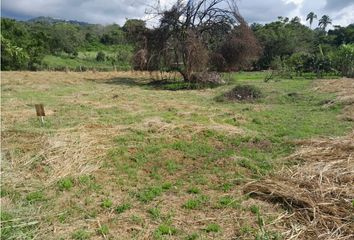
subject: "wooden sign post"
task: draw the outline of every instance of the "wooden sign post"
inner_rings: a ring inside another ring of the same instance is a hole
[[[44,119],[45,113],[43,104],[35,104],[36,113],[38,117],[40,117],[42,125],[44,125]]]

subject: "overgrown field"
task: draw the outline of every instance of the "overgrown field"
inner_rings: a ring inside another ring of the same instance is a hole
[[[299,78],[264,83],[264,73],[242,73],[224,76],[230,83],[221,87],[209,89],[169,91],[157,84],[149,84],[149,74],[132,72],[81,73],[63,72],[2,72],[2,114],[1,211],[2,239],[256,239],[287,239],[291,236],[298,239],[313,238],[301,221],[293,223],[291,219],[295,208],[284,208],[282,204],[255,197],[244,190],[256,181],[258,187],[266,179],[270,179],[282,173],[292,174],[288,169],[303,163],[305,154],[297,155],[299,141],[314,145],[313,139],[327,139],[347,135],[346,140],[352,145],[354,120],[354,79],[312,80]],[[247,84],[255,85],[262,91],[262,98],[252,101],[236,101],[220,100],[220,96],[235,86]],[[33,105],[38,103],[43,103],[47,114],[43,127],[37,118]],[[332,239],[339,234],[350,238],[350,233],[340,230],[353,226],[352,222],[344,222],[345,227],[335,232]],[[345,200],[342,206],[353,213],[353,201],[337,195],[338,199]],[[353,159],[350,154],[341,154],[347,158],[348,166],[352,167]],[[319,153],[328,153],[329,147],[317,148]],[[353,172],[349,172],[349,184],[353,179]],[[340,148],[347,153],[354,148]],[[280,199],[279,188],[274,188]]]

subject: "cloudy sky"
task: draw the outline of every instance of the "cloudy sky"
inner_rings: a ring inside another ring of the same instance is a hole
[[[157,2],[157,0],[1,0],[1,12],[2,16],[24,20],[40,16],[48,16],[61,19],[85,21],[91,23],[111,24],[112,23],[124,24],[126,18],[145,18],[145,11],[151,5]],[[241,13],[246,19],[250,23],[256,22],[265,23],[276,20],[278,16],[292,17],[299,16],[304,23],[307,13],[311,11],[315,12],[319,17],[325,14],[329,15],[333,21],[333,25],[347,25],[354,22],[354,0],[239,0],[239,8]],[[168,6],[176,0],[160,0],[162,5]]]

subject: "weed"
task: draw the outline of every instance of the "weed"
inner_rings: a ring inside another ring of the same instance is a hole
[[[40,201],[44,201],[45,199],[44,193],[41,191],[37,191],[35,192],[30,193],[26,196],[26,200],[30,203],[38,202]]]
[[[112,200],[110,199],[104,199],[101,204],[101,207],[104,208],[111,208],[113,204]]]
[[[172,188],[172,183],[168,182],[166,182],[162,184],[161,188],[164,190],[168,190]]]
[[[144,203],[147,203],[153,200],[157,197],[161,195],[163,192],[168,190],[171,189],[172,185],[173,184],[169,182],[165,182],[160,186],[149,187],[141,190],[135,194],[138,199],[139,200]]]
[[[209,223],[205,229],[202,229],[208,233],[213,232],[215,232],[213,233],[219,232],[221,231],[221,227],[217,224],[215,223],[211,223],[210,225]]]
[[[255,239],[258,240],[277,240],[281,239],[281,235],[275,232],[269,231],[265,228],[265,225],[264,220],[260,212],[260,208],[254,205],[252,206],[251,207],[251,211],[257,215],[257,224],[259,228],[259,230],[257,234]]]
[[[222,191],[227,192],[231,190],[233,185],[230,183],[224,183],[219,187]]]
[[[72,178],[64,178],[60,180],[59,179],[58,186],[58,187],[60,191],[69,190],[74,186]]]
[[[187,193],[192,194],[199,194],[201,192],[199,188],[195,187],[189,187],[191,188],[187,189]]]
[[[254,205],[250,206],[250,211],[254,214],[259,215],[260,211],[260,209],[257,205]]]
[[[232,204],[236,202],[236,200],[230,196],[224,196],[220,198],[218,202],[218,203],[220,207],[224,207],[231,206]]]
[[[201,207],[202,205],[206,204],[209,199],[207,196],[203,195],[202,195],[200,196],[199,196],[193,199],[188,200],[186,203],[184,203],[182,207],[188,209],[197,209]]]
[[[177,229],[174,227],[170,225],[166,224],[162,224],[155,230],[154,234],[155,232],[155,237],[160,237],[162,235],[175,235],[177,233]]]
[[[189,235],[184,239],[187,240],[197,240],[199,238],[199,234],[195,233],[193,233]]]
[[[155,220],[157,220],[161,218],[161,213],[160,209],[159,209],[155,207],[156,208],[152,208],[148,209],[148,212],[151,218]]]
[[[130,218],[132,222],[136,224],[143,225],[144,221],[144,220],[141,216],[137,215],[132,215]]]
[[[160,187],[149,187],[145,189],[144,189],[137,193],[137,198],[142,202],[146,203],[151,201],[162,194],[162,188]]]
[[[120,214],[130,209],[131,209],[131,205],[128,203],[124,203],[116,207],[116,209],[115,209],[118,214]]]
[[[103,225],[99,228],[98,228],[97,232],[99,232],[97,233],[104,236],[108,234],[109,234],[109,229],[108,225]]]
[[[175,170],[178,170],[180,167],[176,162],[172,160],[168,160],[166,163],[166,168],[169,173],[173,173],[177,171]]]
[[[88,189],[92,190],[97,191],[101,189],[103,187],[96,183],[95,178],[94,176],[90,175],[83,175],[78,178],[78,183],[83,186],[87,186]]]
[[[72,234],[72,238],[76,240],[84,240],[89,239],[91,234],[85,230],[81,229],[80,229],[76,231]]]
[[[255,231],[252,227],[248,225],[245,225],[241,227],[240,232],[243,234],[253,233]]]

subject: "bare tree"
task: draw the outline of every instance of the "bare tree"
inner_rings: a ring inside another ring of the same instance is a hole
[[[237,5],[237,0],[178,0],[169,10],[154,9],[155,16],[159,17],[159,26],[148,33],[147,38],[146,50],[149,56],[148,68],[164,68],[178,71],[183,77],[185,81],[190,81],[193,74],[208,71],[209,57],[214,52],[223,55],[222,46],[222,39],[229,38],[231,44],[242,44],[243,52],[238,49],[239,53],[232,56],[238,57],[240,61],[244,61],[247,50],[248,50],[256,44],[255,38],[252,38],[253,33],[239,12]],[[222,56],[230,66],[238,61],[231,60],[228,56]],[[251,44],[252,45],[248,46],[248,39],[252,39]],[[238,41],[239,37],[243,41]]]

